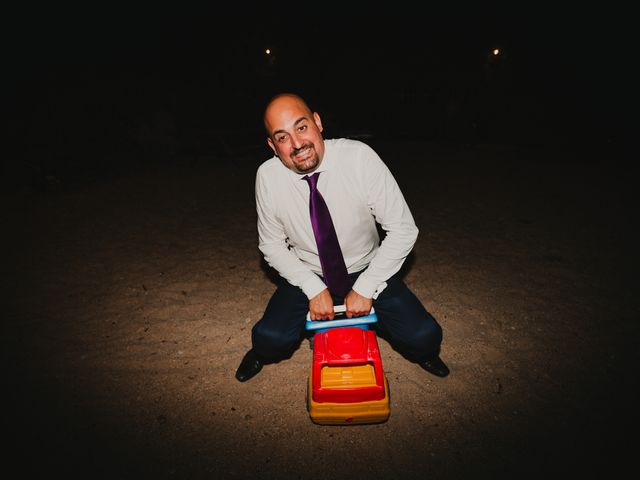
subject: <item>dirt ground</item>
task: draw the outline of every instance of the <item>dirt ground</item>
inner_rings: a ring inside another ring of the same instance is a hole
[[[387,422],[375,425],[334,427],[312,424],[305,408],[305,388],[311,361],[310,346],[304,341],[291,359],[269,366],[248,383],[238,383],[233,375],[250,342],[250,330],[275,288],[258,251],[253,191],[254,172],[267,153],[230,158],[194,158],[135,168],[88,181],[61,184],[39,191],[13,189],[3,195],[5,260],[2,350],[3,397],[3,468],[21,477],[100,478],[342,479],[562,478],[617,478],[637,454],[639,329],[637,212],[632,208],[632,180],[611,152],[587,157],[560,149],[481,147],[471,149],[404,142],[375,145],[402,187],[421,232],[405,268],[405,281],[444,328],[442,355],[452,372],[445,380],[431,376],[380,341],[383,364],[390,386],[391,414]]]

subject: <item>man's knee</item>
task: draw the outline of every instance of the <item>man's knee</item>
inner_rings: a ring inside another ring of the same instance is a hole
[[[421,322],[416,330],[412,340],[414,343],[416,351],[422,351],[432,353],[438,352],[443,336],[442,327],[430,315],[428,320]]]
[[[300,339],[287,337],[285,333],[279,329],[269,328],[264,322],[259,322],[252,328],[252,342],[254,349],[265,361],[278,361],[291,355],[297,346]]]

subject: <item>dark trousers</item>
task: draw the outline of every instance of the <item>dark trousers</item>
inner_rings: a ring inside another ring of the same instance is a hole
[[[426,310],[422,304],[400,278],[396,275],[387,281],[387,286],[372,304],[379,320],[373,327],[380,336],[388,341],[394,349],[411,361],[419,362],[438,354],[442,338],[442,328]],[[252,342],[254,351],[267,363],[277,362],[291,356],[307,333],[305,329],[306,316],[308,312],[309,300],[300,288],[289,284],[285,279],[281,279],[265,310],[263,317],[252,328]],[[360,273],[349,274],[350,283],[352,286]],[[334,304],[343,304],[343,299],[333,296]]]

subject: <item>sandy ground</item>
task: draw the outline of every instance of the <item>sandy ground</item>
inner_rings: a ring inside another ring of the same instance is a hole
[[[312,424],[305,408],[305,388],[312,355],[305,341],[290,360],[266,367],[261,374],[243,385],[234,379],[235,369],[250,344],[250,329],[275,289],[257,248],[253,191],[254,170],[267,153],[225,159],[201,158],[139,168],[89,182],[66,184],[42,192],[24,191],[3,194],[5,258],[2,352],[3,398],[4,469],[16,468],[18,477],[102,478],[347,479],[372,478],[416,479],[588,477],[617,478],[637,453],[639,327],[637,221],[630,178],[611,155],[596,163],[561,150],[484,147],[469,149],[406,143],[377,145],[404,190],[421,233],[405,269],[405,280],[445,329],[442,356],[453,371],[446,380],[430,376],[380,341],[384,368],[390,384],[391,414],[387,422],[376,425],[333,427]]]

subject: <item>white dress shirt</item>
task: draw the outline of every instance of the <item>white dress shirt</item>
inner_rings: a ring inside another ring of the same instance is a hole
[[[415,243],[418,233],[412,214],[396,181],[387,167],[373,149],[361,142],[347,139],[324,140],[325,154],[316,172],[320,172],[318,186],[331,214],[348,272],[353,273],[366,269],[355,282],[352,290],[368,298],[375,298],[386,285],[386,280],[399,270]],[[303,176],[283,166],[279,158],[274,156],[258,168],[255,187],[258,224],[259,247],[267,263],[292,285],[300,287],[310,300],[327,287],[316,274],[323,275],[310,219],[309,204],[309,187]],[[386,235],[381,244],[375,221],[380,224]]]

